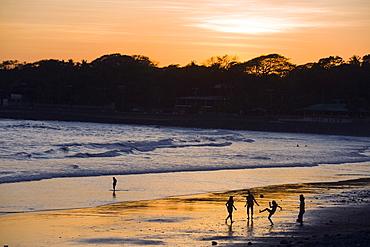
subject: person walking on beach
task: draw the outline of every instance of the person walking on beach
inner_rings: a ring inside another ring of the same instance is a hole
[[[280,207],[278,208],[283,209],[276,203],[277,202],[273,200],[271,204],[271,202],[269,202],[269,207],[271,208],[265,208],[264,210],[260,210],[260,214],[261,213],[265,211],[268,211],[269,213],[269,214],[268,218],[271,223],[271,226],[274,225],[271,219],[271,216],[275,213],[277,208]]]
[[[300,208],[298,217],[297,222],[298,222],[301,224],[299,225],[303,225],[303,215],[305,212],[305,199],[303,195],[300,195]]]
[[[253,218],[253,213],[254,203],[256,203],[259,207],[259,205],[255,199],[254,197],[248,189],[246,199],[246,203],[244,207],[247,207],[247,219],[250,219],[250,216],[252,220]]]
[[[113,189],[114,193],[116,189],[117,180],[114,176],[113,178]]]
[[[230,196],[228,201],[227,201],[225,205],[226,205],[227,209],[229,215],[228,216],[225,220],[226,224],[227,222],[227,221],[230,217],[231,225],[233,222],[232,217],[233,209],[237,210],[235,206],[234,205],[234,201],[233,196]]]

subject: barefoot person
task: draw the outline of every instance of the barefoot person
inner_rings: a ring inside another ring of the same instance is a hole
[[[297,222],[299,222],[302,226],[303,224],[303,215],[305,212],[305,201],[304,201],[305,199],[303,195],[300,195],[300,208],[298,217]]]
[[[233,196],[230,196],[228,201],[227,201],[225,205],[226,205],[228,213],[229,214],[227,218],[225,220],[227,224],[227,221],[230,217],[231,225],[233,222],[232,217],[233,209],[237,210],[235,206],[234,207],[234,203]]]
[[[254,203],[256,203],[259,207],[259,205],[252,194],[250,193],[252,192],[248,191],[247,190],[246,203],[244,207],[247,207],[247,218],[250,219],[250,218],[253,219],[253,213]]]
[[[117,181],[115,177],[113,177],[113,191],[117,190],[116,189],[116,187]]]
[[[271,208],[265,208],[264,210],[260,210],[260,214],[261,213],[265,211],[268,211],[269,213],[269,214],[268,218],[271,223],[271,226],[274,225],[271,219],[271,217],[276,211],[276,210],[278,206],[281,210],[282,208],[274,201],[273,200],[271,204],[269,201],[269,207]]]

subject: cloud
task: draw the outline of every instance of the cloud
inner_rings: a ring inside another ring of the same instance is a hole
[[[291,23],[283,19],[273,18],[240,18],[222,19],[216,18],[214,19],[203,19],[200,23],[195,26],[220,32],[232,33],[249,34],[255,34],[276,33],[285,31],[294,28],[307,26],[306,24],[300,23]]]
[[[189,18],[189,25],[191,26],[218,32],[228,33],[251,34],[266,34],[296,31],[306,27],[327,27],[355,25],[353,21],[350,25],[350,16],[354,14],[350,12],[345,12],[338,6],[333,6],[324,1],[323,3],[313,2],[306,3],[298,0],[293,2],[287,1],[255,1],[252,0],[248,1],[236,1],[230,2],[220,1],[216,1],[212,3],[208,1],[203,1],[203,11],[198,10],[198,12]]]

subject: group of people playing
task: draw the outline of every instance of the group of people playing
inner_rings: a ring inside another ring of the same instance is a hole
[[[253,219],[254,205],[255,204],[259,205],[260,206],[253,195],[250,191],[247,191],[246,202],[247,203],[243,206],[247,208],[247,219]],[[269,212],[268,219],[270,221],[271,225],[274,225],[272,220],[271,219],[272,215],[276,212],[277,208],[283,209],[274,200],[271,202],[269,202],[269,208],[266,208],[262,210],[260,210],[260,213],[267,211]],[[228,213],[228,215],[225,221],[227,222],[228,219],[230,219],[230,222],[233,223],[232,214],[234,209],[237,210],[237,209],[234,205],[234,201],[233,196],[230,196],[228,201],[227,201],[225,205],[226,205]],[[300,209],[297,221],[298,222],[302,225],[303,223],[303,215],[305,211],[305,203],[304,201],[305,199],[303,195],[300,195]],[[115,195],[117,180],[114,176],[113,179],[113,195]]]
[[[259,205],[254,197],[250,191],[247,191],[246,202],[245,206],[243,207],[247,207],[247,219],[253,219],[254,205],[255,204]],[[269,208],[266,208],[262,210],[260,210],[260,213],[267,211],[269,213],[268,218],[271,224],[271,226],[274,225],[273,221],[271,220],[272,214],[273,216],[277,209],[278,208],[282,209],[282,207],[277,204],[274,200],[271,202],[269,202]],[[225,221],[227,222],[228,219],[230,219],[230,222],[233,223],[232,214],[234,209],[237,210],[235,206],[234,205],[234,201],[233,196],[230,196],[228,201],[227,201],[225,205],[226,205],[228,213],[228,215]],[[299,222],[302,226],[303,222],[303,215],[305,211],[305,203],[304,201],[305,199],[303,195],[300,195],[300,208],[298,217],[297,222]]]

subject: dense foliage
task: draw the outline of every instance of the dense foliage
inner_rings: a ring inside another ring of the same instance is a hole
[[[12,94],[22,94],[24,102],[31,106],[35,104],[66,105],[87,105],[102,106],[114,103],[116,110],[123,111],[128,111],[135,107],[149,111],[156,110],[171,111],[178,98],[184,96],[219,96],[226,99],[223,104],[217,107],[217,112],[233,113],[242,111],[246,112],[256,108],[262,108],[276,114],[292,114],[295,109],[318,103],[331,103],[336,99],[346,100],[349,107],[370,109],[370,54],[363,57],[355,56],[346,61],[337,56],[322,58],[318,62],[301,65],[292,64],[287,57],[277,54],[263,55],[245,62],[238,61],[237,57],[227,56],[213,57],[207,60],[201,65],[192,62],[185,66],[173,65],[161,67],[147,57],[138,55],[131,56],[118,54],[110,54],[98,58],[90,63],[59,60],[43,60],[32,63],[23,63],[12,60],[0,63],[0,86],[1,98],[5,98]]]

